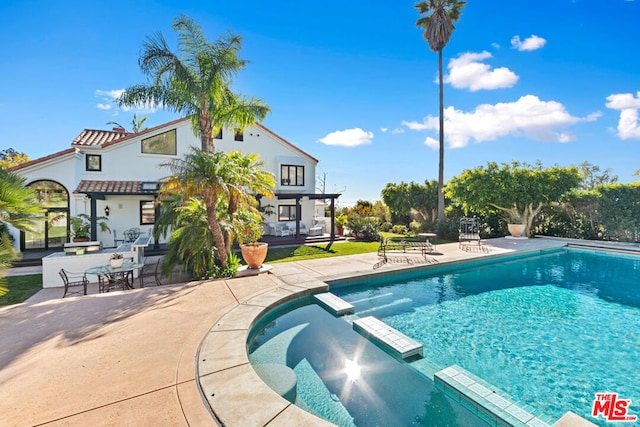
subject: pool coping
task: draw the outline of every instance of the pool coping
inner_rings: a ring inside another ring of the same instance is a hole
[[[283,426],[294,425],[317,426],[332,426],[335,425],[299,408],[279,395],[263,382],[253,369],[247,355],[247,340],[252,329],[262,316],[281,304],[318,293],[329,291],[331,282],[359,277],[378,276],[387,272],[418,270],[427,270],[434,267],[459,263],[475,259],[490,258],[512,254],[534,253],[567,246],[567,241],[532,239],[528,242],[507,241],[498,238],[502,245],[493,246],[494,240],[487,241],[484,246],[491,248],[489,253],[470,254],[462,249],[445,261],[427,265],[392,266],[384,271],[363,270],[334,273],[323,271],[318,274],[306,267],[280,264],[269,273],[280,285],[240,303],[220,318],[210,329],[201,342],[195,360],[197,382],[205,405],[219,425]],[[571,425],[594,425],[586,420],[580,419],[585,422]],[[537,240],[537,245],[526,245]],[[450,244],[458,247],[457,243]]]

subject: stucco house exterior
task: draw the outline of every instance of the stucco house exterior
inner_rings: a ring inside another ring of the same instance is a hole
[[[157,194],[162,181],[171,171],[162,164],[175,158],[180,158],[190,150],[190,146],[200,147],[200,139],[194,136],[189,120],[183,118],[134,134],[117,127],[112,130],[84,130],[72,141],[71,148],[13,167],[12,171],[25,178],[27,185],[35,189],[42,206],[46,211],[46,218],[39,223],[36,232],[20,232],[13,230],[17,250],[49,250],[63,247],[69,240],[69,218],[81,213],[95,217],[108,216],[107,223],[112,232],[102,232],[93,220],[91,230],[92,240],[99,240],[105,248],[117,246],[116,239],[122,239],[124,230],[137,226],[143,233],[151,234],[158,211]],[[239,133],[234,129],[225,128],[215,137],[216,149],[224,151],[237,150],[246,153],[257,153],[264,164],[264,169],[275,174],[277,186],[274,199],[261,199],[261,206],[270,205],[272,214],[263,216],[267,231],[272,233],[284,223],[289,225],[290,234],[306,233],[314,224],[316,200],[329,198],[332,202],[340,195],[320,195],[315,193],[317,159],[260,124],[256,124]]]

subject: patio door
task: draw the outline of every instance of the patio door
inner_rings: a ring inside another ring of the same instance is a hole
[[[51,208],[47,210],[43,219],[36,222],[33,231],[27,231],[23,233],[24,241],[22,246],[24,250],[45,250],[58,248],[62,248],[67,241],[68,230],[67,226],[68,220],[68,209]]]

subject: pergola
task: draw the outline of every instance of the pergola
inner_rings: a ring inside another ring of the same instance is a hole
[[[301,193],[300,193],[276,193],[275,195],[278,200],[295,200],[296,208],[296,233],[295,235],[297,239],[300,235],[301,200],[306,197],[312,200],[330,200],[330,216],[331,220],[330,229],[330,242],[328,246],[329,248],[335,239],[335,200],[341,195],[340,193],[332,194]]]

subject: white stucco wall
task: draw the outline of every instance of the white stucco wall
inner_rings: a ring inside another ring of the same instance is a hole
[[[41,179],[59,182],[68,190],[70,198],[70,216],[82,213],[90,214],[90,200],[83,194],[72,194],[81,180],[110,181],[157,181],[169,175],[170,170],[160,164],[181,157],[190,150],[190,146],[200,147],[200,139],[194,136],[189,121],[185,120],[166,126],[162,126],[128,139],[108,145],[104,148],[96,147],[79,147],[75,152],[39,162],[15,171],[30,183]],[[316,160],[302,152],[264,127],[257,125],[245,129],[243,141],[235,141],[233,130],[223,128],[223,139],[215,139],[216,149],[224,151],[238,150],[244,153],[257,153],[264,164],[264,168],[275,175],[277,186],[276,193],[315,193]],[[140,200],[153,200],[152,196],[134,195],[136,196],[108,195],[105,200],[96,200],[97,214],[103,216],[105,207],[109,206],[110,212],[108,224],[110,228],[116,230],[119,238],[123,238],[123,230],[137,226],[144,233],[150,233],[153,225],[140,225]],[[176,155],[162,155],[141,153],[141,140],[172,130],[176,128],[177,150]],[[281,163],[305,166],[304,186],[280,186],[280,167]],[[302,215],[301,219],[309,228],[312,224],[314,215],[314,201],[303,199],[301,203]],[[85,153],[101,155],[101,171],[86,171]],[[98,235],[93,239],[102,241],[105,247],[112,247],[114,243],[114,233],[103,233],[98,230]],[[291,205],[296,203],[292,200],[263,200],[262,205],[271,204],[277,209],[278,205]],[[276,221],[278,217],[274,216],[270,220]],[[15,243],[19,247],[19,238]]]

